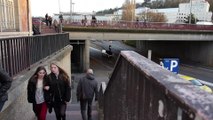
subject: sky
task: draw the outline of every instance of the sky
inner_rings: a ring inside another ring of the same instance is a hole
[[[47,12],[49,15],[53,15],[53,13],[58,13],[59,11],[59,3],[60,1],[60,6],[61,12],[69,12],[70,10],[70,0],[31,0],[31,4],[32,16],[44,16]],[[96,11],[96,12],[100,10],[108,9],[110,8],[121,7],[125,0],[72,0],[72,3],[74,3],[74,9],[73,7],[74,12],[89,12]],[[136,0],[137,3],[141,3],[144,1],[142,0]]]

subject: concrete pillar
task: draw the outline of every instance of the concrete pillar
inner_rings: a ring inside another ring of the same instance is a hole
[[[84,68],[83,66],[84,70],[87,70],[89,67],[90,69],[90,48],[89,50],[90,44],[90,40],[86,39],[88,40],[85,40],[85,45],[83,55],[84,53],[84,60],[83,64],[84,62]]]
[[[33,32],[32,31],[32,22],[31,9],[31,0],[27,0],[27,4],[28,8],[27,6],[28,12],[28,28],[29,36],[31,36]]]
[[[151,59],[152,53],[152,50],[148,50],[148,59],[152,60]]]

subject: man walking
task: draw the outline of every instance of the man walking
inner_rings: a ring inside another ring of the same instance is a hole
[[[12,79],[4,70],[0,68],[0,113],[4,105],[5,101],[7,101],[8,97],[7,90],[8,92],[8,90],[11,86]]]
[[[45,19],[46,25],[47,27],[49,22],[48,21],[48,14],[46,12]]]
[[[92,102],[95,94],[95,101],[97,101],[98,95],[98,83],[95,79],[94,76],[93,71],[92,69],[88,69],[85,76],[82,78],[80,80],[77,87],[77,100],[80,101],[80,105],[82,118],[84,120],[92,120]],[[86,106],[87,108],[87,117],[86,114]]]

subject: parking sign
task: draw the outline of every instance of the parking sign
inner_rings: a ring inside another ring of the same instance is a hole
[[[162,60],[162,64],[165,69],[170,70],[170,71],[175,73],[178,74],[179,70],[179,59],[177,58],[165,58]]]

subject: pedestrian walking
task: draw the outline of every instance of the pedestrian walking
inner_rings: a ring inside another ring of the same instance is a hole
[[[28,97],[27,95],[28,101],[30,104],[31,102],[33,106],[33,110],[36,116],[37,116],[37,120],[46,120],[46,116],[49,102],[50,102],[50,82],[47,76],[47,73],[45,67],[41,66],[37,68],[37,69],[33,75],[29,80],[27,88]]]
[[[48,19],[48,13],[46,13],[45,18],[46,25],[47,27],[49,22]]]
[[[52,25],[52,17],[50,15],[48,18],[49,26],[50,29]]]
[[[70,80],[68,75],[62,68],[61,64],[59,62],[55,61],[50,64],[51,72],[49,75],[49,77],[51,81],[51,88],[52,102],[51,104],[54,109],[56,115],[56,119],[59,120],[66,120],[66,113],[67,103],[70,101],[71,97],[71,85]]]
[[[82,78],[80,80],[77,87],[77,101],[80,101],[80,105],[82,118],[84,120],[92,120],[92,104],[94,96],[95,96],[95,101],[97,101],[98,95],[98,83],[95,79],[93,72],[93,70],[92,69],[88,69],[85,76]],[[86,107],[87,109],[87,117],[86,114]]]
[[[56,19],[53,21],[55,32],[59,33],[59,26],[58,28],[59,25]]]
[[[87,18],[85,14],[83,22],[84,26],[87,26]]]
[[[10,74],[6,73],[1,67],[0,72],[0,113],[5,103],[8,99],[8,93],[7,92],[11,86],[12,80],[12,78],[8,75]]]

